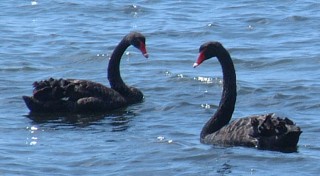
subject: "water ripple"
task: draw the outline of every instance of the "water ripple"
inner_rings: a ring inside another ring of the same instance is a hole
[[[2,43],[0,50],[0,90],[1,132],[4,137],[0,142],[1,155],[0,174],[15,175],[106,175],[187,175],[290,175],[317,175],[320,169],[316,164],[319,159],[318,117],[320,92],[319,75],[320,52],[319,47],[319,4],[317,0],[301,1],[260,1],[243,1],[236,2],[222,1],[213,5],[205,1],[161,1],[149,0],[132,2],[128,1],[50,1],[31,0],[22,2],[10,0],[1,4],[0,16],[3,23],[0,29]],[[200,44],[207,41],[219,41],[229,50],[235,65],[237,76],[237,100],[234,117],[271,112],[275,112],[292,118],[303,130],[299,144],[298,152],[289,154],[238,147],[223,147],[203,145],[199,141],[199,134],[203,125],[219,106],[223,82],[221,68],[217,59],[208,60],[197,69],[193,69],[192,65],[197,57]],[[130,31],[141,31],[146,37],[147,49],[150,57],[147,61],[135,47],[129,47],[121,61],[121,73],[125,82],[142,90],[145,97],[144,102],[108,114],[74,115],[59,114],[31,115],[20,96],[32,94],[32,82],[50,77],[86,79],[103,83],[108,86],[106,71],[109,57],[120,39]],[[270,171],[269,164],[274,163]]]

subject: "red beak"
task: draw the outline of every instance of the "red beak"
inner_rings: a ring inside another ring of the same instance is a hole
[[[197,60],[193,65],[194,68],[198,66],[205,60],[205,56],[204,51],[206,50],[204,50],[201,52],[200,53]]]
[[[140,42],[140,48],[139,48],[142,53],[144,56],[144,57],[148,58],[148,54],[146,49],[146,45],[142,42]]]

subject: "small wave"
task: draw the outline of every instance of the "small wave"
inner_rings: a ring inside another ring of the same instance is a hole
[[[199,77],[194,77],[194,81],[195,80],[208,84],[212,84],[214,83],[220,85],[224,84],[223,83],[223,80],[220,78],[215,78],[209,77],[197,76]]]
[[[10,72],[25,71],[31,71],[46,70],[51,69],[54,67],[39,66],[41,67],[27,66],[17,67],[19,66],[15,67],[10,67],[0,68],[0,71],[3,72]]]
[[[171,144],[173,141],[172,139],[167,139],[163,136],[158,136],[157,139],[158,142]]]
[[[277,66],[284,66],[284,68],[288,67],[288,65],[292,65],[292,62],[294,62],[294,60],[288,58],[288,59],[275,60],[271,61],[270,62],[270,58],[260,58],[256,60],[238,60],[238,65],[240,65],[242,64],[247,67],[256,69],[267,68],[275,68]]]
[[[287,17],[283,20],[288,21],[292,21],[296,22],[300,21],[304,21],[308,20],[308,18],[303,16],[300,16],[295,15]]]
[[[271,20],[267,18],[253,18],[247,21],[249,23],[266,24],[269,24]]]
[[[141,14],[147,11],[148,11],[148,9],[139,5],[133,4],[129,5],[127,5],[122,8],[124,9],[122,9],[125,14],[128,14],[134,16],[132,17],[136,17]]]

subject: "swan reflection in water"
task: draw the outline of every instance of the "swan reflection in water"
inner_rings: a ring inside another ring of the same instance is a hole
[[[91,125],[98,124],[95,122],[99,122],[103,120],[104,120],[108,121],[106,123],[113,127],[112,128],[111,131],[114,132],[119,131],[123,131],[127,130],[130,126],[130,122],[136,115],[134,112],[122,110],[117,110],[112,112],[106,113],[83,113],[79,114],[75,113],[35,113],[31,112],[25,116],[34,122],[32,123],[41,124],[46,123],[50,124],[69,125],[81,127],[86,127]],[[103,125],[105,123],[99,123],[99,125]]]

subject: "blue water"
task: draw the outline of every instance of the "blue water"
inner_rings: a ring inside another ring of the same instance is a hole
[[[8,0],[0,4],[0,36],[1,40],[0,53],[0,175],[175,175],[317,175],[320,171],[320,140],[319,136],[320,58],[320,3],[316,0],[253,1],[249,0],[229,1],[163,1],[151,0],[129,1],[94,1],[86,0],[18,1]],[[129,48],[122,60],[121,67],[122,76],[126,83],[139,88],[145,94],[145,101],[118,111],[100,116],[89,117],[76,121],[68,121],[65,117],[44,121],[35,121],[28,118],[29,111],[22,100],[21,95],[31,95],[33,81],[54,77],[87,79],[108,85],[106,71],[108,60],[114,48],[121,38],[130,31],[139,31],[147,37],[147,49],[150,56],[147,61],[134,47]],[[193,70],[192,65],[197,57],[199,45],[210,40],[220,41],[230,52],[235,64],[237,74],[238,96],[233,119],[253,114],[273,112],[289,117],[302,128],[303,132],[300,139],[298,153],[285,153],[259,150],[241,147],[231,147],[227,148],[201,144],[198,136],[203,125],[215,111],[221,95],[221,68],[214,58]]]

